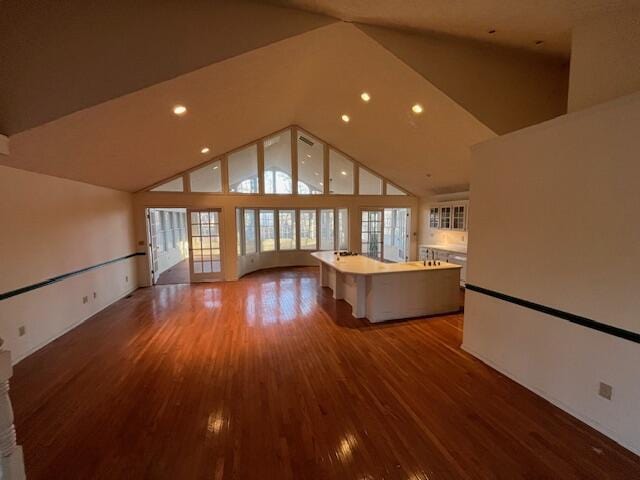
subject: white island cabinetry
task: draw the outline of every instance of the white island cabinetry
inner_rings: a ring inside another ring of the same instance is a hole
[[[461,305],[460,286],[460,266],[442,261],[439,265],[424,266],[423,262],[385,263],[363,256],[339,256],[331,252],[313,252],[312,256],[319,260],[321,285],[331,288],[335,299],[344,299],[352,306],[354,318],[365,318],[374,323],[383,321],[454,312],[459,310]]]

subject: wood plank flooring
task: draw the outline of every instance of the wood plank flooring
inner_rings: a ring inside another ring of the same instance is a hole
[[[234,283],[159,286],[136,291],[17,365],[12,383],[18,438],[24,449],[28,479],[404,479],[640,479],[640,458],[460,350],[463,315],[428,318],[374,326],[351,317],[349,304],[332,300],[330,291],[319,287],[315,267],[256,273]]]

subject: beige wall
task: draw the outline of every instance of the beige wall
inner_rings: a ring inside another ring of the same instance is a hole
[[[3,198],[0,204],[0,216],[3,226],[0,230],[0,292],[6,292],[46,280],[50,278],[133,253],[135,249],[133,238],[132,194],[6,167],[0,167],[0,189]],[[0,301],[0,335],[6,342],[6,348],[12,350],[14,360],[22,358],[136,287],[135,257],[103,267],[24,294]],[[20,325],[26,328],[25,336],[17,336]],[[88,296],[88,303],[83,305],[82,296]]]
[[[381,44],[497,134],[502,134],[544,121],[566,113],[568,74],[568,66],[565,60],[513,49],[440,35],[415,34],[366,25],[357,25],[361,30]]]
[[[568,108],[569,112],[589,107],[640,90],[640,10],[632,10],[601,17],[575,27],[572,36],[572,48]]]
[[[263,195],[175,193],[141,192],[134,195],[134,210],[136,226],[136,241],[146,243],[145,209],[152,207],[221,208],[223,221],[223,266],[225,280],[234,280],[238,278],[237,265],[236,235],[235,222],[236,224],[235,207],[316,208],[344,207],[349,208],[349,227],[350,249],[359,251],[360,241],[360,210],[368,207],[385,206],[396,207],[407,207],[412,209],[412,220],[410,258],[416,258],[418,221],[417,215],[418,199],[412,196],[366,196],[344,195]],[[138,261],[140,285],[149,285],[148,257],[139,257]]]
[[[473,149],[471,196],[473,201],[470,229],[468,283],[589,318],[602,323],[640,334],[640,296],[636,293],[640,280],[640,225],[638,217],[640,166],[636,155],[640,148],[640,92],[596,107],[571,114],[479,145]],[[467,290],[465,308],[464,348],[493,366],[634,451],[640,454],[640,348],[638,344]],[[613,397],[610,401],[597,396],[600,381],[613,385]]]

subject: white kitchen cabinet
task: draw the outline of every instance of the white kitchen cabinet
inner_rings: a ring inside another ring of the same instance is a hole
[[[463,231],[467,231],[468,201],[445,202],[440,203],[436,206],[430,206],[427,221],[430,229],[437,229]]]

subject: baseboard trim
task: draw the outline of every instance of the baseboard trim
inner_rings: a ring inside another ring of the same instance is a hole
[[[15,365],[62,336],[80,325],[91,318],[125,297],[136,291],[139,287],[136,286],[126,291],[98,310],[80,319],[53,336],[41,342],[28,350],[19,356],[12,358],[12,365]]]
[[[626,449],[635,454],[640,456],[640,446],[631,441],[621,437],[614,431],[606,427],[594,419],[574,409],[570,406],[555,397],[546,391],[522,381],[518,376],[489,358],[481,354],[472,347],[464,343],[460,346],[463,350],[481,361],[490,367],[504,375],[539,396],[601,433],[608,437]]]

